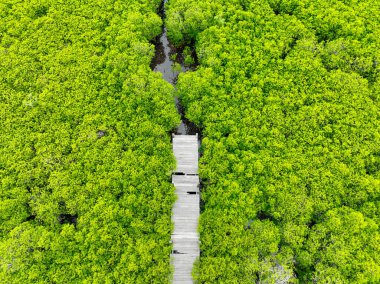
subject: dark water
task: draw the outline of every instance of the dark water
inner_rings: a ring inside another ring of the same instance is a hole
[[[177,82],[177,79],[179,74],[196,68],[196,64],[189,66],[185,65],[184,61],[184,57],[182,53],[182,49],[174,47],[169,41],[167,35],[167,31],[165,27],[163,27],[161,36],[154,41],[156,49],[155,56],[152,61],[151,66],[153,71],[162,73],[164,79],[175,87]],[[181,124],[177,128],[174,133],[180,135],[194,135],[198,133],[200,138],[200,130],[191,122],[185,117],[184,108],[177,96],[175,102],[178,112],[181,116]],[[165,4],[167,0],[164,0],[160,9],[161,18],[165,18]],[[193,52],[194,62],[198,62],[195,57],[195,52]]]
[[[163,32],[156,43],[156,53],[154,58],[152,62],[152,69],[157,72],[161,72],[163,74],[163,78],[174,86],[175,86],[178,75],[182,72],[185,72],[192,69],[184,65],[184,63],[179,60],[172,60],[171,56],[176,56],[176,48],[170,44],[167,37],[167,33],[166,28],[163,28]],[[176,68],[173,67],[177,64]]]

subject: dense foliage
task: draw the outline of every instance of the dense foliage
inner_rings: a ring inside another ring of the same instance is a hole
[[[180,121],[174,106],[173,88],[149,67],[155,49],[148,41],[160,33],[162,21],[156,13],[160,0],[102,0],[90,1],[68,0],[3,0],[0,4],[0,111],[1,115],[0,176],[1,183],[0,200],[0,283],[167,283],[170,275],[170,253],[171,209],[174,198],[174,189],[170,182],[170,172],[174,165],[168,132]]]
[[[315,283],[380,283],[379,195],[380,191],[380,40],[380,1],[274,0],[208,0],[199,2],[194,0],[170,0],[167,23],[170,37],[177,44],[188,44],[195,41],[200,66],[196,71],[183,74],[179,77],[178,90],[186,109],[187,117],[203,128],[201,175],[205,185],[202,195],[205,205],[200,225],[202,255],[195,273],[200,283],[284,283],[288,282]]]

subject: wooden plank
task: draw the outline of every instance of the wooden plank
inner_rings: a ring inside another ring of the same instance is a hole
[[[175,157],[177,161],[177,166],[175,172],[187,174],[198,174],[198,142],[197,135],[173,135],[173,152]]]
[[[180,185],[189,185],[187,186],[194,185],[198,185],[199,183],[199,177],[196,175],[173,175],[172,178],[172,182],[175,186]]]

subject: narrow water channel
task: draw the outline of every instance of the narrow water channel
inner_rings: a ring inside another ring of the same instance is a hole
[[[177,79],[180,73],[195,69],[196,65],[190,66],[185,66],[182,50],[174,47],[169,41],[165,24],[162,28],[162,33],[159,37],[155,39],[155,56],[152,61],[151,66],[153,71],[162,73],[164,79],[176,88]],[[178,135],[195,135],[196,133],[200,134],[200,130],[191,122],[185,117],[184,108],[178,97],[175,97],[175,102],[178,112],[181,116],[181,124],[177,128],[174,133]],[[163,20],[165,20],[165,5],[168,0],[164,0],[160,8],[160,14]],[[193,59],[196,63],[196,58]]]

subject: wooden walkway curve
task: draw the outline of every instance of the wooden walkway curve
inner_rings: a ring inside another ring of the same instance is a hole
[[[193,283],[192,274],[191,274],[194,262],[200,256],[199,241],[199,237],[197,229],[200,209],[199,206],[200,202],[198,168],[198,135],[173,135],[173,150],[177,163],[177,167],[172,176],[172,182],[176,189],[177,200],[174,205],[172,219],[174,223],[174,231],[171,237],[173,246],[171,261],[174,267],[173,284],[189,284]]]

